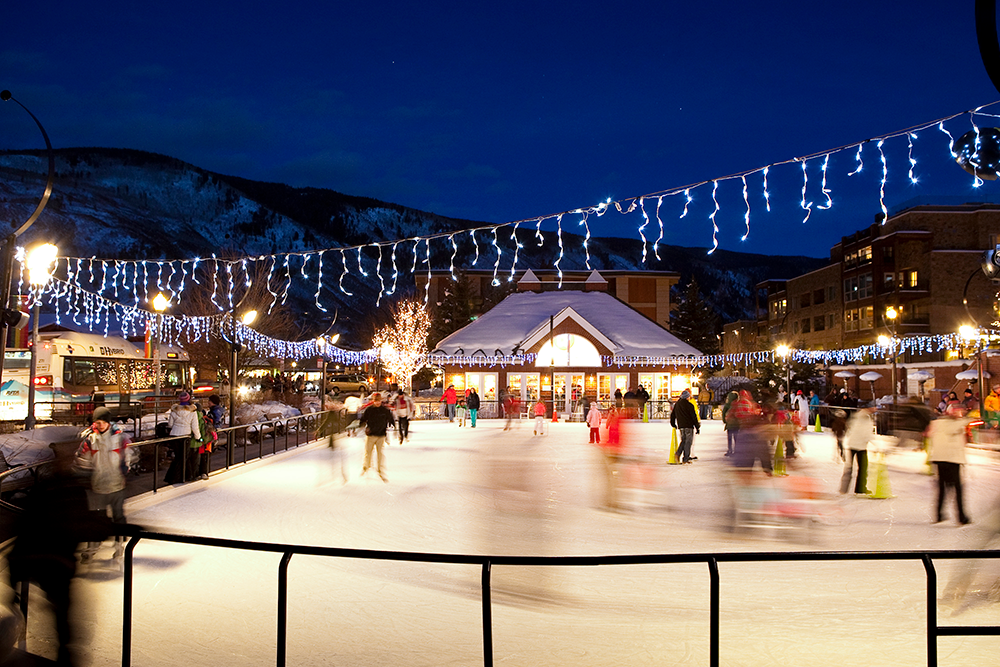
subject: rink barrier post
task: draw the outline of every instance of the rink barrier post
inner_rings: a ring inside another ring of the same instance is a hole
[[[286,551],[282,556],[279,564],[278,575],[277,610],[276,663],[277,667],[282,667],[286,666],[287,648],[287,614],[288,592],[288,568],[294,552]]]
[[[133,554],[136,546],[141,538],[137,536],[133,536],[126,545],[124,556],[123,606],[122,621],[123,625],[122,634],[122,667],[131,667],[131,638],[133,603],[134,565]]]
[[[487,559],[482,566],[482,591],[483,625],[484,663],[484,667],[493,667],[492,611],[491,590],[491,561]]]
[[[708,558],[708,564],[710,575],[710,622],[709,645],[709,661],[710,667],[719,667],[720,649],[719,643],[720,627],[720,579],[717,558]]]
[[[938,628],[937,623],[937,578],[935,569],[930,556],[925,554],[921,559],[926,575],[927,612],[926,616],[927,630],[927,661],[928,667],[938,667],[937,637]]]

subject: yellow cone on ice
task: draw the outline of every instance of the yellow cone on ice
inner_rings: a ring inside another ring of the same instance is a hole
[[[787,476],[784,452],[784,443],[783,439],[779,437],[776,441],[773,468],[772,474],[776,476]]]
[[[888,475],[887,466],[884,454],[876,454],[873,468],[870,472],[869,477],[874,476],[874,488],[869,493],[869,497],[875,499],[884,499],[893,498],[890,481]]]
[[[822,432],[822,429],[819,415],[817,415],[815,422],[815,432],[820,433]]]
[[[672,465],[681,463],[677,459],[677,452],[678,442],[677,429],[672,427],[671,431],[672,432],[669,453],[669,457],[667,463]]]

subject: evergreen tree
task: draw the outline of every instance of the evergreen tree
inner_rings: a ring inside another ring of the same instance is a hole
[[[670,315],[671,325],[671,332],[680,339],[698,349],[702,354],[709,355],[721,353],[719,335],[722,331],[719,317],[701,296],[696,279],[692,277],[683,296],[679,301],[677,308],[671,311]]]

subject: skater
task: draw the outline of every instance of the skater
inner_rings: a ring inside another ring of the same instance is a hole
[[[372,404],[363,413],[360,418],[360,425],[365,426],[366,440],[362,476],[370,469],[373,449],[377,452],[377,470],[383,482],[387,482],[384,448],[388,427],[394,423],[391,411],[383,405],[381,393],[375,392],[372,396]]]
[[[678,446],[678,458],[684,457],[681,463],[690,463],[698,458],[691,455],[693,440],[695,432],[700,433],[700,423],[694,406],[690,400],[691,392],[686,389],[681,394],[679,400],[674,404],[670,417],[671,426],[680,430],[680,440]]]
[[[830,425],[831,430],[836,438],[837,449],[839,460],[845,461],[845,454],[843,442],[846,431],[847,420],[845,411],[840,409],[836,409],[831,412],[832,417]]]
[[[800,430],[808,430],[810,415],[810,408],[809,401],[800,389],[798,390],[793,402],[793,405],[797,413]]]
[[[968,421],[965,417],[965,410],[961,403],[955,403],[948,406],[944,416],[933,421],[928,428],[928,437],[929,445],[928,460],[936,465],[938,473],[935,523],[943,522],[943,509],[944,499],[948,488],[952,488],[954,492],[958,522],[962,525],[970,524],[970,519],[964,510],[961,474],[961,466],[966,463],[965,451],[966,445],[966,428]]]
[[[174,457],[164,479],[165,484],[174,484],[185,480],[185,472],[190,449],[189,445],[191,438],[201,440],[196,408],[191,402],[191,397],[188,392],[182,391],[177,396],[178,402],[171,406],[167,419],[170,435],[177,438],[170,444]]]
[[[397,428],[400,446],[405,441],[409,441],[409,422],[415,413],[415,406],[413,401],[410,397],[406,395],[404,390],[400,389],[394,401],[394,405],[395,415],[398,423]]]
[[[724,456],[731,457],[735,452],[736,441],[740,425],[735,413],[731,417],[729,414],[732,407],[739,399],[739,394],[735,391],[730,391],[727,395],[726,400],[721,412],[721,416],[724,423],[724,428],[727,433],[727,451]]]
[[[90,470],[91,493],[88,495],[91,510],[106,512],[110,506],[113,524],[121,525],[126,523],[123,506],[125,493],[125,477],[127,469],[127,451],[130,441],[119,425],[114,423],[109,409],[102,406],[94,410],[91,427],[83,433],[83,442],[80,448],[80,458],[87,463],[83,465]],[[87,563],[91,560],[99,547],[100,542],[90,542],[87,549],[82,554],[81,562]],[[113,559],[120,559],[123,554],[122,534],[116,535]]]
[[[539,398],[534,407],[535,422],[534,431],[534,435],[544,434],[544,424],[546,416],[546,410],[545,405],[541,398]],[[504,430],[507,430],[506,426]]]
[[[841,493],[846,494],[849,488],[853,469],[853,459],[857,459],[858,469],[854,492],[859,495],[868,493],[867,484],[867,446],[873,436],[874,428],[871,416],[874,408],[863,408],[857,410],[847,423],[845,438],[845,467],[841,482]]]
[[[445,403],[445,411],[450,423],[453,422],[456,414],[457,394],[454,385],[450,383],[439,401]]]
[[[90,540],[102,541],[111,533],[112,525],[107,518],[88,511],[87,493],[74,466],[77,443],[62,442],[49,444],[55,456],[50,466],[40,472],[38,480],[27,495],[22,511],[15,515],[15,542],[7,558],[10,582],[17,603],[22,582],[34,581],[44,591],[54,617],[58,645],[57,662],[51,664],[76,665],[75,654],[87,655],[84,647],[75,645],[76,633],[71,619],[72,581],[77,569],[76,551],[80,543]]]
[[[602,417],[600,410],[595,402],[590,405],[590,409],[586,418],[587,423],[590,428],[590,438],[589,442],[593,444],[600,444],[600,428]]]
[[[477,419],[478,411],[480,407],[480,398],[475,387],[471,387],[469,394],[466,400],[466,406],[469,412],[470,427],[475,429]]]
[[[464,427],[466,420],[467,411],[466,402],[465,398],[460,397],[457,404],[456,411],[456,415],[459,423],[459,427]]]

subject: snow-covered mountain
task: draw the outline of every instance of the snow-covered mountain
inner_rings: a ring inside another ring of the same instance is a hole
[[[132,259],[182,259],[270,255],[355,246],[438,234],[444,236],[430,244],[431,267],[447,270],[454,254],[456,266],[470,267],[476,250],[468,233],[456,234],[486,223],[444,217],[390,203],[316,188],[296,188],[217,174],[166,156],[127,149],[74,148],[56,150],[56,180],[51,200],[40,218],[19,241],[25,245],[44,240],[58,244],[63,254],[80,257]],[[816,258],[754,255],[720,250],[709,257],[703,248],[659,246],[659,261],[650,254],[642,265],[642,244],[638,239],[592,238],[588,244],[591,268],[669,270],[680,272],[684,283],[693,275],[724,322],[751,316],[754,284],[768,278],[786,278],[820,267],[825,261]],[[48,162],[44,151],[0,151],[0,211],[15,229],[32,213],[43,191]],[[373,246],[361,252],[368,278],[362,279],[356,268],[343,279],[350,297],[338,288],[339,264],[334,263],[324,279],[323,301],[338,308],[345,328],[362,323],[376,301],[381,282],[374,276],[379,251]],[[518,269],[553,266],[561,254],[554,233],[547,233],[543,246],[528,241],[534,230],[523,227],[523,247],[518,250]],[[584,237],[563,231],[562,269],[585,269]],[[413,287],[414,242],[398,244],[396,268],[401,289]],[[306,330],[315,318],[314,287],[298,286],[291,294]],[[497,256],[491,235],[482,233],[478,239],[479,268],[492,267]],[[502,254],[501,276],[509,273],[515,249],[507,231],[499,235]],[[394,271],[387,247],[382,256],[382,275],[387,283]],[[417,274],[426,273],[425,243],[417,248]],[[458,253],[447,236],[454,233]]]

